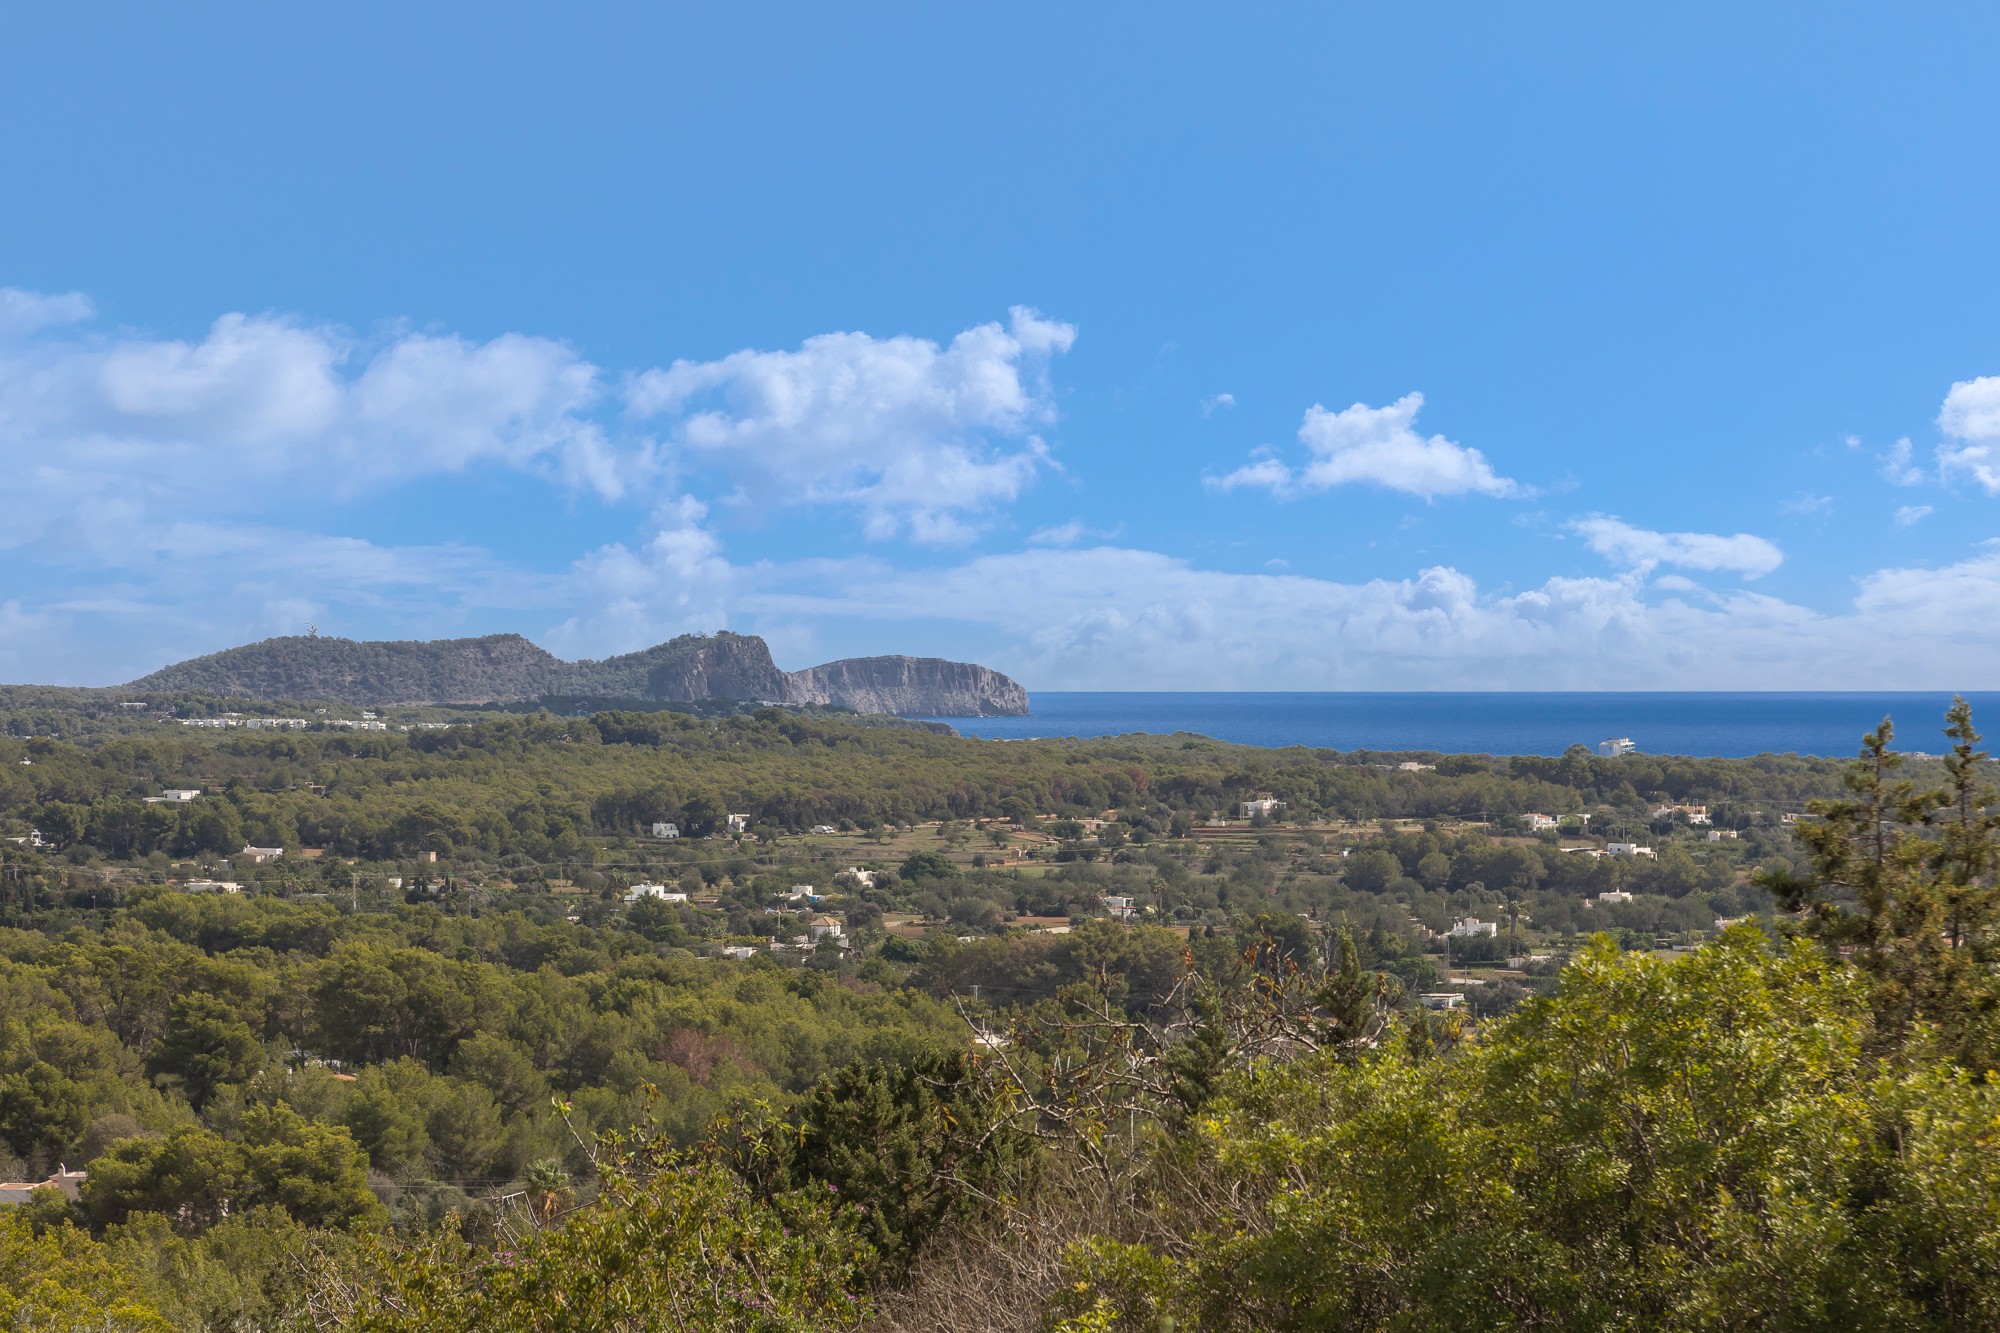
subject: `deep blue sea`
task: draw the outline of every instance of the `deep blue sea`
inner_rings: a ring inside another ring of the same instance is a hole
[[[1947,748],[1940,731],[1949,693],[1431,693],[1073,692],[1036,691],[1031,694],[1032,715],[1018,718],[941,718],[965,735],[1014,738],[1191,732],[1230,742],[1272,747],[1294,745],[1338,749],[1555,756],[1573,744],[1595,745],[1607,737],[1629,737],[1643,753],[1728,757],[1773,753],[1851,757],[1864,734],[1889,714],[1897,724],[1896,749],[1937,754]],[[2000,693],[1967,693],[1977,717],[2000,730]]]

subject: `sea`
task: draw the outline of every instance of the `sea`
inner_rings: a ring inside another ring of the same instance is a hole
[[[1255,746],[1508,755],[1559,755],[1572,745],[1594,746],[1608,738],[1628,738],[1642,754],[1741,757],[1770,753],[1842,757],[1856,754],[1864,734],[1889,716],[1896,724],[1895,749],[1938,754],[1948,747],[1941,731],[1949,693],[1605,692],[1035,692],[1028,717],[939,719],[966,735],[1007,739],[1187,733]],[[2000,727],[2000,693],[1967,693],[1975,715]]]

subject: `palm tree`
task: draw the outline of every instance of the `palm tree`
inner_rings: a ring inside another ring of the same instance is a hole
[[[544,1158],[531,1163],[524,1176],[525,1191],[528,1196],[530,1211],[539,1225],[546,1225],[562,1212],[571,1201],[570,1177],[562,1168],[558,1158]]]

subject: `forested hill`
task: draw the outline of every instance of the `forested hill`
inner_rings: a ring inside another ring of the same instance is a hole
[[[672,702],[724,699],[831,704],[868,712],[910,715],[1016,715],[1027,713],[1028,697],[1021,685],[980,665],[899,656],[849,659],[790,673],[778,668],[762,638],[721,632],[711,636],[685,635],[645,650],[597,661],[564,662],[518,634],[431,641],[360,641],[315,635],[274,638],[171,665],[131,683],[129,689],[162,692],[194,692],[249,699],[325,699],[365,705],[511,704],[556,695]]]

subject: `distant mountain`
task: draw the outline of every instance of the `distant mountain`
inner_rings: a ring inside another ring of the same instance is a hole
[[[431,641],[362,641],[316,636],[280,637],[177,663],[130,683],[127,689],[166,692],[191,691],[240,698],[329,699],[364,705],[511,704],[553,695],[674,702],[720,699],[830,704],[872,713],[942,716],[1024,715],[1029,698],[1019,683],[979,665],[901,656],[847,659],[788,673],[778,668],[762,638],[721,632],[714,635],[684,635],[652,648],[599,661],[565,662],[517,634]]]

